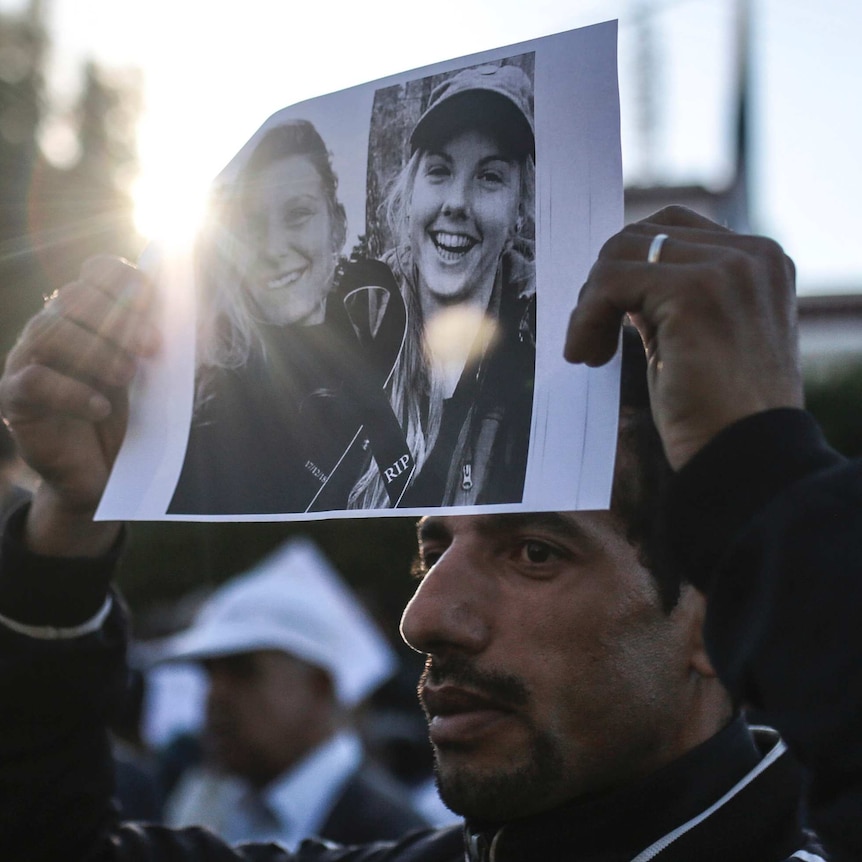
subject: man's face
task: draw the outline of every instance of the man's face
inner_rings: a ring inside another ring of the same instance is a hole
[[[208,752],[219,767],[230,773],[241,776],[262,787],[293,765],[328,732],[331,708],[331,688],[324,672],[286,653],[274,650],[265,650],[210,659],[203,663],[210,683],[207,701],[205,740]]]
[[[420,523],[420,548],[426,572],[402,619],[402,635],[411,646],[429,655],[419,694],[428,718],[441,795],[451,808],[468,816],[497,820],[519,818],[578,797],[601,793],[649,773],[700,741],[694,722],[697,674],[692,666],[696,595],[689,591],[671,615],[662,611],[652,579],[608,511],[566,514],[430,517]]]

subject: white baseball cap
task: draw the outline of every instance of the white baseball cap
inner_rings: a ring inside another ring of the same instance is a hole
[[[171,661],[197,661],[240,653],[271,649],[281,650],[327,671],[331,675],[338,700],[345,706],[353,706],[370,694],[396,672],[395,653],[359,601],[315,544],[306,538],[290,540],[248,572],[232,579],[214,593],[203,605],[191,627],[170,640],[162,657]]]

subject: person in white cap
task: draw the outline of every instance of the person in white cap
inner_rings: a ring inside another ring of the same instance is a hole
[[[532,81],[520,65],[489,64],[465,69],[438,83],[410,135],[408,160],[392,184],[383,207],[395,246],[383,257],[397,278],[408,312],[408,330],[401,358],[394,370],[389,396],[415,460],[415,473],[399,504],[404,507],[513,502],[522,498],[530,434],[535,366],[535,284],[534,239],[535,155]],[[353,506],[387,506],[384,488],[372,465],[351,495]]]
[[[166,821],[174,826],[205,825],[232,842],[273,840],[292,848],[311,834],[347,844],[395,837],[426,824],[409,801],[404,788],[365,758],[359,735],[351,725],[351,712],[394,673],[396,660],[393,651],[354,595],[318,548],[308,539],[292,539],[246,574],[235,577],[215,592],[203,606],[192,626],[170,642],[162,658],[201,663],[209,679],[204,737],[205,763],[185,776],[168,803]]]

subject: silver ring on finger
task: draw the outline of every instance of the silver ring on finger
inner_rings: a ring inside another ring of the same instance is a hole
[[[662,248],[666,240],[669,238],[667,234],[659,233],[653,237],[647,253],[647,262],[650,264],[655,264],[660,262]]]

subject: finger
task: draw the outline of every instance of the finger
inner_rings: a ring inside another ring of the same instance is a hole
[[[70,318],[45,310],[31,320],[18,342],[9,355],[7,362],[7,371],[17,371],[29,365],[44,365],[96,387],[100,385],[113,386],[126,386],[133,377],[137,367],[137,357]]]
[[[141,312],[145,311],[151,306],[154,296],[153,285],[139,269],[123,258],[103,255],[88,258],[82,265],[78,280],[93,285],[115,300],[119,304]]]
[[[6,374],[0,381],[0,406],[4,419],[13,430],[18,425],[40,419],[50,415],[63,414],[91,421],[100,421],[108,416],[112,409],[111,401],[104,393],[75,378],[63,374],[47,366],[29,364],[14,374]]]
[[[657,233],[664,233],[667,237],[662,246],[658,263],[688,263],[722,259],[725,250],[733,250],[758,258],[765,256],[771,259],[781,259],[784,266],[787,259],[779,245],[769,238],[692,228],[670,228],[658,230],[656,226],[643,223],[637,223],[628,226],[605,243],[599,254],[599,259],[618,259],[639,262],[647,264],[651,244]]]
[[[135,297],[140,292],[124,288],[117,288],[119,298],[88,282],[83,280],[66,285],[46,305],[45,312],[68,320],[119,348],[135,356],[151,356],[159,347],[159,334],[151,318],[149,306],[141,307],[141,301]],[[123,296],[134,297],[127,301],[123,301]]]
[[[599,295],[589,287],[590,281],[582,288],[577,305],[570,315],[564,347],[564,358],[570,363],[583,363],[593,368],[606,364],[615,354],[623,318],[627,312],[607,296]]]
[[[100,256],[88,259],[82,266],[79,279],[58,291],[47,305],[55,310],[76,320],[82,325],[128,349],[141,355],[148,355],[158,348],[159,338],[151,318],[155,296],[154,286],[142,272],[122,258]]]
[[[707,220],[697,217],[701,221],[718,229],[704,229],[696,227],[664,227],[646,222],[633,223],[607,241],[600,252],[599,258],[613,258],[646,262],[652,241],[658,232],[668,235],[661,248],[659,263],[694,263],[711,259],[717,262],[724,257],[724,250],[732,249],[749,256],[749,267],[756,259],[772,272],[778,281],[795,284],[795,266],[779,244],[770,238],[753,235],[740,234],[715,226]],[[723,250],[716,254],[710,251],[711,247]]]
[[[737,291],[768,291],[795,296],[795,265],[780,245],[769,237],[692,229],[675,229],[662,244],[658,262],[650,264],[646,259],[655,234],[640,234],[636,231],[626,232],[615,238],[616,244],[608,250],[608,256],[638,262],[661,269],[671,265],[712,265],[737,276],[732,280]]]
[[[719,232],[725,235],[734,233],[730,229],[711,220],[686,207],[673,205],[661,209],[635,224],[660,228],[672,227],[693,228]]]
[[[564,357],[571,362],[581,362],[591,366],[603,365],[615,355],[622,320],[627,313],[639,317],[641,334],[647,339],[652,337],[653,328],[650,322],[640,317],[644,291],[654,289],[655,278],[642,279],[640,268],[658,266],[648,261],[653,241],[659,231],[658,224],[674,225],[673,244],[668,233],[660,250],[660,262],[688,263],[715,256],[709,249],[719,244],[726,246],[730,235],[728,231],[714,232],[714,223],[682,207],[670,207],[645,220],[628,226],[608,240],[600,251],[599,258],[580,293],[578,304],[570,317],[564,348]],[[614,275],[613,264],[624,261],[636,265],[637,269],[626,268]],[[670,251],[671,243],[675,246],[672,257]],[[617,284],[621,275],[625,279]]]
[[[30,321],[7,361],[7,369],[15,370],[29,363],[46,365],[94,386],[124,386],[130,381],[136,369],[138,356],[153,355],[161,339],[150,317],[154,289],[146,278],[125,260],[103,256],[89,259],[82,268],[80,279],[64,286],[50,298],[42,312]]]
[[[647,345],[652,343],[655,333],[664,323],[674,318],[702,321],[705,317],[714,321],[720,308],[728,304],[739,307],[737,299],[730,295],[730,287],[738,282],[732,274],[743,274],[747,257],[734,250],[713,248],[708,257],[666,265],[649,264],[642,261],[618,260],[599,260],[593,268],[570,318],[563,355],[568,361],[595,366],[604,364],[614,355],[623,318],[630,315]],[[749,286],[748,278],[740,277],[737,285],[740,292],[746,293]]]
[[[728,266],[728,257],[743,255],[738,251],[720,246],[667,239],[662,246],[660,263],[648,263],[647,256],[652,237],[625,230],[607,242],[580,293],[578,303],[570,317],[564,348],[564,356],[568,361],[595,366],[606,364],[616,352],[620,327],[625,314],[639,318],[641,335],[649,342],[655,327],[653,312],[646,308],[646,302],[654,309],[676,291],[689,289],[691,285],[715,277],[716,267],[711,272],[706,268],[711,265]]]
[[[614,355],[621,321],[625,314],[636,315],[643,336],[648,343],[662,321],[660,313],[693,313],[689,303],[694,299],[700,308],[712,302],[720,305],[736,296],[735,306],[739,308],[744,296],[750,310],[766,304],[779,308],[794,295],[794,266],[779,245],[769,238],[735,234],[729,231],[713,229],[712,223],[690,214],[685,227],[675,226],[662,229],[668,238],[662,244],[657,263],[647,259],[657,232],[655,225],[642,222],[627,227],[606,242],[580,294],[578,304],[570,318],[564,355],[570,361],[596,365],[603,364]]]

